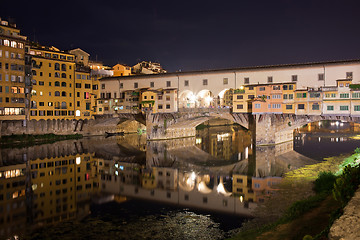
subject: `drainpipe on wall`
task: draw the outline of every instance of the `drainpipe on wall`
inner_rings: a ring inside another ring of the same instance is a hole
[[[236,89],[236,72],[234,72],[235,78],[235,85],[234,89]]]
[[[177,95],[177,112],[179,108],[179,75],[177,75],[178,80],[178,84]]]

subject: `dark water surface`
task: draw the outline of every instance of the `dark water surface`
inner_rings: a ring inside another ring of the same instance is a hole
[[[350,137],[356,135],[354,128],[339,125],[327,126],[329,132],[319,127],[298,129],[294,137],[294,144],[290,142],[270,147],[254,147],[251,134],[237,126],[216,126],[197,130],[197,137],[163,141],[146,141],[146,135],[129,135],[107,138],[99,137],[71,140],[25,148],[1,149],[0,176],[0,239],[146,239],[223,239],[231,236],[242,223],[249,218],[259,202],[263,202],[274,190],[285,172],[312,163],[302,155],[321,161],[324,156],[332,156],[351,152],[359,145],[359,141]]]

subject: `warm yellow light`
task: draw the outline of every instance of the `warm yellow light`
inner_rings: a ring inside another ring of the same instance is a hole
[[[243,90],[244,88],[244,86],[241,86],[240,89]]]

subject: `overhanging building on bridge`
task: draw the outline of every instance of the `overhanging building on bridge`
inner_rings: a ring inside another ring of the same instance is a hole
[[[161,89],[177,89],[176,108],[171,108],[175,112],[180,108],[217,108],[229,107],[229,94],[233,92],[233,112],[269,113],[312,114],[318,115],[325,114],[357,114],[360,109],[360,105],[357,105],[357,97],[356,87],[360,82],[360,60],[344,60],[342,61],[333,61],[309,63],[274,65],[200,71],[168,73],[164,74],[135,76],[109,77],[101,79],[101,101],[107,101],[109,105],[108,112],[104,111],[99,114],[114,113],[112,108],[123,109],[121,104],[114,104],[122,100],[126,106],[126,99],[120,99],[124,92],[138,92],[142,89],[154,90]],[[236,99],[243,90],[247,91],[243,99]],[[329,89],[337,89],[330,94],[330,98],[326,95]],[[337,101],[332,110],[332,101]],[[337,97],[331,97],[333,93]],[[243,101],[243,107],[239,101]]]

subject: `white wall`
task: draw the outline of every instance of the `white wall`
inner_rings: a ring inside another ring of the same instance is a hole
[[[113,83],[119,80],[123,83],[122,91],[127,90],[134,90],[134,83],[138,82],[138,88],[150,88],[150,82],[154,82],[153,89],[166,88],[179,88],[179,95],[186,90],[190,90],[195,95],[202,90],[206,89],[212,92],[214,96],[218,96],[219,93],[225,89],[234,88],[238,88],[244,84],[244,78],[249,77],[249,84],[266,84],[268,76],[273,76],[273,83],[284,83],[292,81],[292,75],[298,75],[297,85],[297,89],[303,89],[307,87],[336,86],[336,80],[346,78],[346,72],[353,72],[353,83],[360,83],[360,62],[329,64],[300,65],[289,67],[277,67],[245,69],[238,69],[214,71],[170,73],[169,74],[122,77],[117,77],[99,80],[106,85],[105,91],[119,91],[118,85]],[[319,81],[318,77],[318,73],[325,73],[325,81]],[[208,85],[203,86],[203,79],[208,79]],[[228,84],[224,85],[222,80],[228,77]],[[184,86],[185,79],[189,81],[189,86]],[[167,87],[166,82],[171,81],[171,86]],[[99,88],[102,93],[104,89]]]

